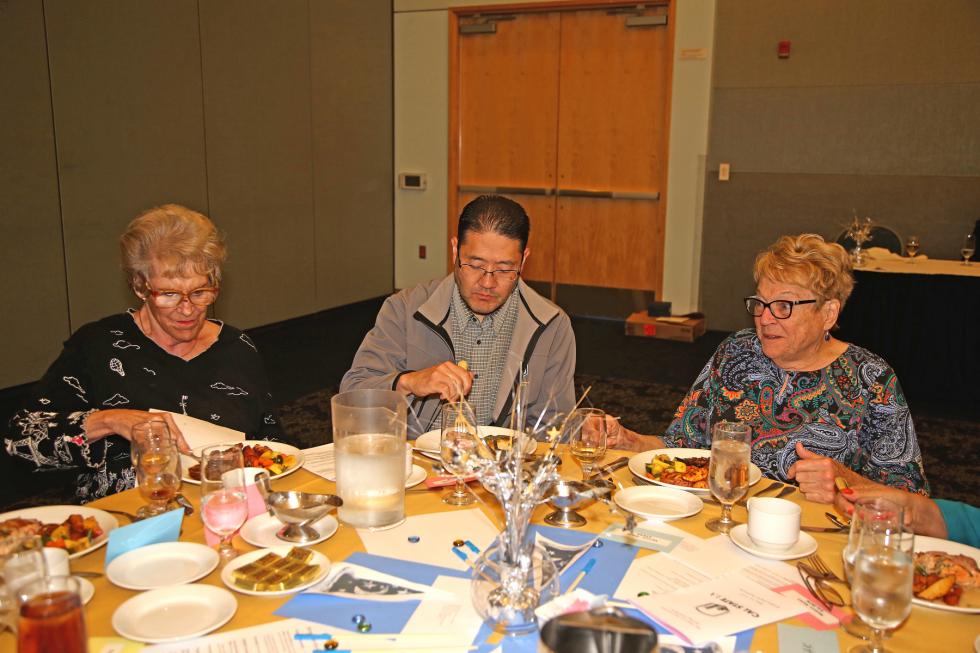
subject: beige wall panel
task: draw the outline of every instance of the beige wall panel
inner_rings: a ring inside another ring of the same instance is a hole
[[[312,99],[312,129],[315,214],[316,280],[317,309],[326,308],[387,294],[393,289],[394,267],[393,179],[392,16],[390,0],[311,0],[310,5],[310,47]]]
[[[209,202],[212,218],[227,232],[230,253],[222,296],[216,307],[216,315],[242,328],[265,324],[313,312],[315,291],[309,28],[307,1],[285,0],[272,3],[255,0],[201,0],[200,7]]]
[[[207,211],[201,102],[200,67],[196,1],[180,0],[163,3],[146,0],[94,0],[87,2],[52,0],[45,3],[53,107],[58,156],[72,328],[117,311],[134,302],[119,273],[118,236],[131,218],[150,206],[173,201]]]
[[[37,380],[58,353],[61,343],[69,334],[68,310],[58,194],[57,173],[41,0],[17,0],[4,5],[0,18],[0,65],[3,69],[5,98],[0,104],[0,170],[0,222],[4,231],[0,243],[0,259],[5,264],[0,280],[0,300],[6,308],[7,319],[0,320],[0,342],[4,342],[0,368],[0,388]]]
[[[741,174],[726,182],[718,182],[716,174],[707,174],[705,220],[702,257],[702,305],[711,329],[732,330],[750,325],[740,299],[753,289],[752,266],[755,255],[782,235],[809,232],[835,238],[852,215],[852,207],[895,230],[903,237],[913,233],[919,236],[922,246],[921,252],[933,258],[956,259],[963,234],[972,230],[980,203],[980,177],[950,177],[874,175]]]
[[[917,0],[718,0],[715,85],[719,87],[808,86],[884,84],[930,84],[980,81],[980,4],[974,0],[941,0],[937,2],[922,2]],[[792,55],[787,61],[776,58],[776,47],[779,40],[792,41]]]
[[[719,89],[715,90],[709,168],[724,161],[731,162],[733,176],[743,172],[957,175],[980,176],[980,84],[796,88]]]

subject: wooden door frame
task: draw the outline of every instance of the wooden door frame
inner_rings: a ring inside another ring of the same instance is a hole
[[[673,58],[675,30],[676,0],[651,0],[647,2],[620,0],[559,0],[554,2],[525,2],[510,4],[491,4],[476,6],[450,7],[448,11],[449,25],[449,121],[449,155],[447,185],[447,230],[450,237],[455,235],[459,215],[458,198],[458,175],[460,154],[459,107],[459,19],[477,14],[496,13],[527,13],[623,7],[634,7],[638,4],[667,7],[668,13],[668,48],[671,54],[671,63],[667,72],[666,102],[667,106],[662,157],[666,167],[664,175],[663,187],[660,191],[659,211],[666,227],[667,184],[669,173],[669,148],[673,70]],[[447,274],[453,271],[452,257],[453,253],[447,238]]]

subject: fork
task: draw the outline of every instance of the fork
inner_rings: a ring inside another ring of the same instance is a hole
[[[847,582],[838,576],[822,559],[816,552],[806,558],[806,563],[824,579],[829,581],[840,582]]]

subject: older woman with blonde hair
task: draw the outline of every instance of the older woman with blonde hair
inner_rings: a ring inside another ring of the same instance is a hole
[[[141,306],[81,327],[65,343],[61,354],[39,382],[32,404],[13,415],[5,445],[11,457],[35,469],[79,469],[75,498],[85,502],[134,486],[135,476],[131,466],[129,444],[134,426],[151,418],[150,408],[181,413],[247,433],[251,439],[274,439],[279,429],[263,364],[255,346],[245,333],[206,316],[209,307],[218,298],[226,250],[221,236],[208,217],[182,206],[169,204],[146,211],[131,222],[120,239],[123,273]],[[169,415],[165,416],[173,432],[181,436]]]
[[[755,327],[734,333],[720,345],[681,403],[663,438],[638,435],[626,429],[613,445],[637,450],[664,447],[710,448],[710,426],[722,420],[746,422],[753,427],[752,461],[770,478],[797,482],[808,499],[828,503],[834,500],[836,476],[857,482],[865,479],[915,492],[929,493],[913,422],[895,373],[883,359],[864,348],[838,340],[831,333],[854,286],[850,257],[840,245],[825,242],[819,235],[785,236],[757,256],[754,267],[756,293],[744,299],[747,312],[754,318]]]

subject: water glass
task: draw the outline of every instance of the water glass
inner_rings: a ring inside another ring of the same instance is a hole
[[[144,433],[134,437],[131,443],[131,453],[133,457],[138,489],[143,498],[150,503],[138,509],[137,514],[142,519],[166,512],[167,505],[180,489],[181,481],[181,463],[180,456],[176,443],[166,429],[166,425],[159,422],[146,422],[143,426],[151,425],[154,433]],[[158,426],[163,426],[162,432],[157,430]]]
[[[201,456],[201,520],[207,528],[220,538],[218,551],[223,563],[239,555],[232,543],[232,538],[245,522],[248,516],[248,508],[244,469],[244,459],[241,443],[208,446],[203,449]]]
[[[16,590],[30,581],[45,577],[48,572],[46,560],[44,556],[40,538],[36,536],[26,536],[22,534],[15,534],[4,538],[2,543],[6,554],[0,557],[0,632],[5,627],[16,633],[19,607]]]
[[[968,233],[964,238],[961,250],[961,254],[964,260],[963,265],[970,265],[970,259],[976,251],[976,239],[974,234]]]
[[[707,522],[706,526],[710,531],[727,533],[739,523],[731,518],[732,505],[746,494],[749,486],[749,468],[751,452],[752,428],[746,423],[722,421],[713,426],[711,452],[709,464],[709,487],[712,494],[722,505],[722,513],[720,517]]]
[[[71,576],[50,576],[30,581],[18,589],[19,615],[17,627],[17,653],[49,653],[54,650],[63,653],[88,653],[88,641],[78,581]]]
[[[573,411],[564,423],[562,437],[568,444],[571,455],[582,466],[583,480],[588,480],[592,473],[593,466],[605,456],[607,448],[608,434],[607,418],[604,411],[593,408],[580,408]]]
[[[445,469],[456,477],[456,482],[453,491],[443,498],[444,503],[458,506],[472,504],[475,500],[474,495],[468,491],[464,478],[468,475],[467,461],[478,450],[478,438],[475,415],[470,405],[464,402],[448,402],[441,407],[441,419],[440,457]]]
[[[392,527],[403,522],[405,518],[405,449],[407,425],[407,405],[404,397],[399,392],[384,390],[355,390],[335,395],[331,400],[332,424],[336,458],[336,488],[344,504],[337,510],[340,521],[357,528],[381,529]]]
[[[907,618],[911,611],[913,568],[913,556],[910,550],[910,539],[904,537],[901,529],[888,531],[872,532],[865,527],[854,560],[852,588],[852,602],[855,612],[871,629],[870,643],[852,648],[850,653],[886,653],[882,641],[886,630],[896,628]]]
[[[906,250],[906,254],[909,258],[910,262],[914,259],[920,247],[920,242],[918,236],[910,235],[906,240],[905,246]]]

